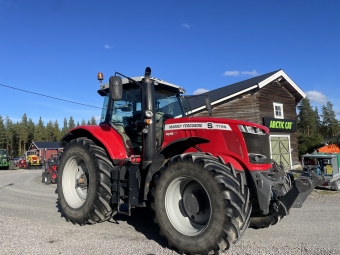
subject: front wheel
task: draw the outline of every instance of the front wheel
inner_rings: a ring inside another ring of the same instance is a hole
[[[115,205],[111,203],[111,182],[110,173],[113,166],[104,149],[94,144],[93,141],[86,138],[79,138],[71,140],[65,148],[60,160],[58,168],[57,182],[58,200],[58,205],[62,214],[67,220],[81,225],[90,224],[107,220],[111,217],[113,209],[115,209]]]
[[[51,180],[51,175],[48,173],[46,173],[44,178],[46,179],[44,181],[45,185],[50,185],[52,181]]]
[[[340,179],[337,179],[335,182],[335,189],[336,191],[340,191]]]
[[[184,154],[171,158],[165,167],[161,169],[160,175],[155,177],[155,186],[152,192],[154,199],[152,207],[155,211],[155,219],[159,226],[162,234],[167,238],[169,245],[177,248],[181,253],[200,254],[216,253],[227,249],[239,239],[248,227],[251,210],[251,204],[249,201],[249,192],[242,179],[240,173],[237,174],[216,158],[202,153],[194,153],[192,154]]]

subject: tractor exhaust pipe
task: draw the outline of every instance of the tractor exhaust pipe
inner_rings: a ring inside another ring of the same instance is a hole
[[[145,124],[145,126],[142,132],[143,134],[143,159],[142,168],[145,169],[152,161],[155,154],[156,143],[155,130],[156,132],[155,119],[155,104],[154,85],[150,79],[151,73],[151,67],[146,67],[145,72],[144,81],[142,85],[142,111],[143,117],[141,118],[148,120],[149,124]]]

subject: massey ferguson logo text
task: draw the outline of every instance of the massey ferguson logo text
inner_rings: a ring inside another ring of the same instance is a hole
[[[227,124],[213,123],[207,122],[209,123],[187,123],[175,124],[171,124],[165,125],[165,130],[188,129],[212,129],[227,130],[231,130],[230,126]]]

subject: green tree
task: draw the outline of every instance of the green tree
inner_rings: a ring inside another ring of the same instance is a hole
[[[23,154],[28,148],[27,149],[28,135],[28,122],[26,113],[23,114],[21,121],[18,126],[18,133],[19,139],[18,143],[19,147],[19,154]]]
[[[59,141],[61,138],[61,132],[59,128],[59,124],[57,120],[55,120],[54,125],[54,133],[55,141]]]
[[[30,145],[33,141],[34,137],[35,124],[31,118],[29,118],[28,121],[27,125],[28,137],[28,149]]]
[[[6,130],[4,120],[2,116],[0,114],[0,148],[6,148],[7,143],[6,140]]]
[[[14,152],[14,147],[13,145],[15,133],[14,132],[14,127],[13,123],[9,118],[7,115],[5,120],[6,134],[6,138],[7,142],[6,147],[7,151],[10,151],[10,154],[13,158],[13,154],[15,155],[19,155],[18,154]]]
[[[40,116],[38,123],[35,128],[34,133],[34,141],[38,142],[39,141],[44,141],[48,140],[45,138],[47,138],[46,131],[44,124],[41,117]]]
[[[69,127],[69,129],[71,129],[75,127],[75,125],[76,127],[75,122],[72,116],[70,116],[68,125]]]
[[[298,116],[298,141],[299,155],[306,154],[304,153],[310,152],[319,147],[322,140],[322,136],[318,133],[318,129],[316,124],[317,122],[317,111],[314,111],[310,104],[309,98],[304,98],[306,99],[302,99],[297,107],[299,111]]]
[[[82,126],[87,125],[85,119],[84,121],[84,117],[81,122],[81,124]]]
[[[67,121],[67,120],[68,119],[64,118],[63,125],[60,136],[62,137],[63,136],[68,132],[69,128]]]
[[[96,125],[97,123],[97,122],[94,116],[92,116],[90,120],[90,125]]]
[[[46,124],[46,140],[49,141],[54,141],[56,140],[54,136],[54,126],[51,120]]]
[[[340,126],[339,122],[336,118],[336,117],[335,113],[333,109],[333,105],[331,102],[327,102],[326,107],[324,104],[322,107],[322,116],[321,114],[322,120],[322,124],[320,130],[320,131],[324,138],[326,142],[334,142],[334,139],[340,131]]]

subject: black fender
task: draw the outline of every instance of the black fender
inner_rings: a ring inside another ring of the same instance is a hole
[[[144,200],[147,200],[147,196],[149,192],[149,185],[155,173],[159,171],[160,169],[170,157],[181,154],[190,148],[196,148],[198,152],[200,149],[196,145],[198,144],[207,143],[211,140],[199,137],[187,137],[185,138],[179,139],[170,143],[163,148],[159,151],[157,153],[154,158],[152,162],[147,169],[147,173],[145,178],[143,191],[144,191],[143,198],[144,196]]]

